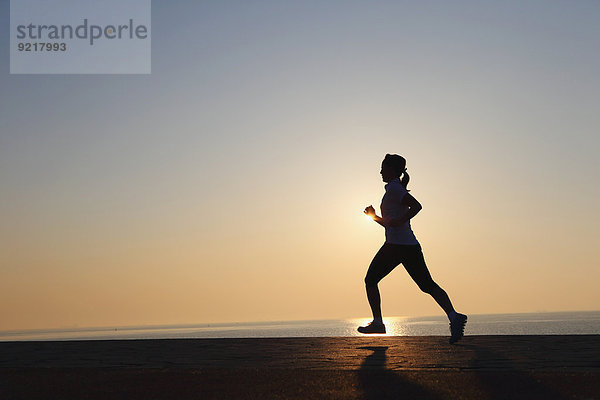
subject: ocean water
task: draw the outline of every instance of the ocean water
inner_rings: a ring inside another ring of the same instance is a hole
[[[362,336],[356,330],[357,326],[368,323],[370,319],[356,318],[355,319],[259,322],[216,324],[114,327],[10,331],[0,331],[0,341],[65,340],[147,339],[192,338],[244,338],[289,337],[333,337]],[[512,314],[491,314],[469,315],[468,323],[465,331],[466,335],[547,335],[570,334],[600,334],[600,310],[589,312],[567,312]],[[384,318],[388,331],[387,336],[437,336],[450,334],[446,316],[432,316],[430,317],[396,317]]]

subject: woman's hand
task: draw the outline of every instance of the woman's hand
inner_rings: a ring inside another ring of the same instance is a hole
[[[376,217],[376,212],[372,205],[369,206],[364,209],[364,213],[368,216],[372,218]]]

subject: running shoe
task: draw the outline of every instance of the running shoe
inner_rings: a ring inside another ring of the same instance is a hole
[[[358,327],[358,332],[365,334],[384,334],[386,333],[386,329],[384,324],[373,321],[366,326],[364,326]]]
[[[455,317],[450,323],[450,328],[451,336],[448,343],[452,344],[455,343],[461,339],[464,335],[464,331],[467,320],[467,315],[457,313]]]

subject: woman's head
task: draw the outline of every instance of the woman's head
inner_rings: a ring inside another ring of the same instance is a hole
[[[402,156],[395,154],[386,154],[386,155],[382,163],[381,173],[383,182],[389,182],[394,179],[398,177],[402,177],[401,182],[406,188],[410,178],[406,172],[406,160]]]

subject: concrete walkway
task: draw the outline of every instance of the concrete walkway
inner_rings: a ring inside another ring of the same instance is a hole
[[[367,337],[240,339],[190,339],[40,342],[0,342],[0,399],[7,399],[242,399],[468,399],[600,399],[600,335],[580,336],[468,336],[456,345],[448,345],[446,337]]]

